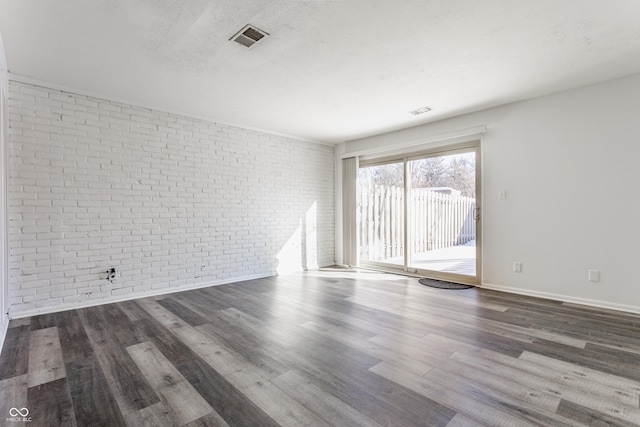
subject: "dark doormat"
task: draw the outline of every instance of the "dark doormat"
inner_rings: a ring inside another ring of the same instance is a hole
[[[419,284],[425,285],[431,287],[442,289],[450,289],[454,290],[465,289],[473,288],[475,286],[469,285],[461,284],[438,280],[425,278],[419,280]]]

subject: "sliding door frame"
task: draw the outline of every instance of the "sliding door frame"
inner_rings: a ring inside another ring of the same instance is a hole
[[[481,140],[473,140],[466,142],[391,156],[379,157],[360,157],[359,162],[359,168],[395,163],[403,163],[404,177],[404,228],[403,232],[404,258],[402,266],[376,261],[359,261],[359,266],[365,268],[392,272],[474,285],[480,285],[482,274],[482,226],[481,203],[482,199],[481,170]],[[408,166],[409,161],[442,156],[475,152],[475,171],[476,209],[473,216],[476,221],[476,242],[475,277],[461,274],[422,269],[411,267],[411,248],[410,211],[409,207],[410,201],[411,179]],[[358,234],[357,241],[361,242],[361,238]],[[359,233],[361,227],[357,226]]]

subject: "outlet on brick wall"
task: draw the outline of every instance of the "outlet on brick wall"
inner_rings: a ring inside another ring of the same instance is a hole
[[[334,148],[99,99],[14,82],[10,85],[9,128],[10,302],[14,313],[42,308],[141,295],[146,293],[273,273],[281,262],[283,247],[308,245],[300,254],[315,259],[294,259],[300,266],[326,265],[334,262]],[[112,283],[104,279],[104,271],[117,265],[119,277]]]

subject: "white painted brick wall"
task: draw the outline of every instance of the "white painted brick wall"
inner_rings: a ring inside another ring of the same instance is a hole
[[[273,273],[278,269],[332,264],[334,260],[334,148],[104,100],[72,94],[11,81],[9,117],[10,301],[13,314],[41,309],[49,310],[95,300],[123,297]],[[109,267],[117,267],[118,278],[111,284],[104,274]]]

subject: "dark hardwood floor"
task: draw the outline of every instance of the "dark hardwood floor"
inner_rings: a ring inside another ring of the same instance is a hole
[[[269,278],[11,321],[0,361],[0,425],[25,425],[9,419],[11,408],[28,408],[31,426],[326,426],[499,426],[640,425],[640,316],[478,289],[451,291],[420,286],[415,278],[328,268],[320,271]]]

